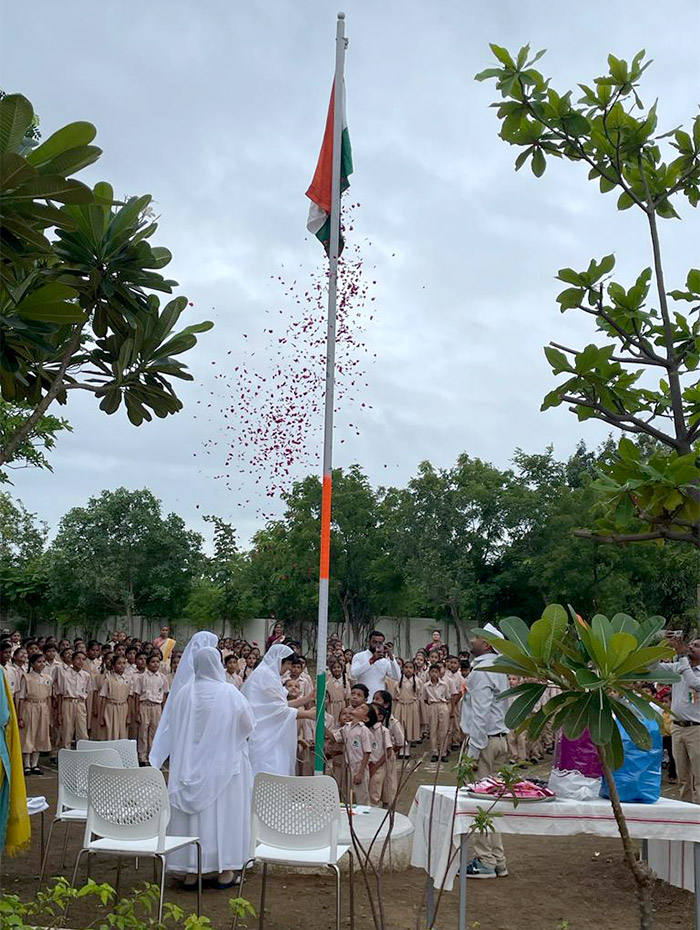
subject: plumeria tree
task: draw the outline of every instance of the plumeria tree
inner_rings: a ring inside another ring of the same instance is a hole
[[[651,748],[651,736],[643,719],[654,719],[657,715],[653,697],[641,686],[647,681],[670,683],[680,680],[676,673],[657,664],[675,656],[674,650],[668,642],[659,641],[666,622],[663,617],[652,617],[640,622],[625,614],[617,614],[611,619],[597,614],[589,624],[572,610],[550,604],[530,627],[521,618],[511,617],[499,623],[505,640],[484,629],[475,633],[487,640],[499,654],[498,661],[488,669],[530,679],[502,694],[502,698],[514,698],[504,720],[510,729],[527,727],[530,737],[536,740],[548,722],[571,739],[579,737],[587,729],[597,749],[623,846],[625,859],[635,881],[640,909],[640,930],[653,930],[652,896],[654,876],[646,863],[638,860],[627,826],[613,774],[624,762],[621,726],[636,745],[643,749]],[[561,691],[537,711],[533,712],[550,682]]]

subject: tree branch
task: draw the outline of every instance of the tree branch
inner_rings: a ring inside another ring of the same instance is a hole
[[[666,445],[678,448],[678,441],[672,436],[662,432],[644,421],[630,414],[617,414],[594,402],[579,398],[566,394],[561,397],[562,402],[570,403],[575,406],[581,406],[594,410],[601,418],[612,425],[624,430],[635,433],[644,433],[653,436]]]
[[[665,539],[690,543],[700,549],[700,535],[690,533],[686,534],[659,527],[657,530],[640,533],[626,533],[599,534],[589,529],[578,529],[573,531],[574,536],[587,539],[601,543],[613,544],[631,542],[651,541],[661,539]]]
[[[680,454],[691,451],[687,436],[687,427],[684,414],[682,385],[680,379],[667,300],[656,215],[647,176],[640,156],[638,160],[638,166],[643,180],[648,206],[647,214],[651,239],[658,296],[662,318],[668,365],[667,365],[670,396],[677,442],[676,448]]]

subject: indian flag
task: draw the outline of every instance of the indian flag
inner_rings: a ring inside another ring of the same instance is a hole
[[[306,195],[311,201],[307,225],[308,230],[318,238],[328,253],[330,244],[330,220],[332,193],[333,127],[334,116],[335,86],[334,81],[322,145],[314,176]],[[349,186],[348,178],[353,170],[351,149],[345,109],[344,85],[342,91],[342,119],[340,178],[340,192],[345,191]],[[342,252],[342,236],[338,251]]]

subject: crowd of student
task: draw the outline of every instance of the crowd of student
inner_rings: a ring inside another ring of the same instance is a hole
[[[59,748],[69,748],[80,739],[111,740],[129,738],[137,739],[140,762],[145,765],[180,656],[173,648],[175,641],[162,635],[151,643],[129,638],[118,630],[107,644],[93,640],[57,640],[52,637],[23,638],[16,632],[0,642],[0,665],[8,681],[16,708],[22,749],[25,775],[41,775],[40,754],[47,754],[54,760]]]
[[[14,698],[20,728],[25,774],[41,775],[40,753],[55,758],[58,748],[72,746],[78,739],[137,739],[140,763],[146,764],[164,705],[181,656],[167,626],[153,642],[143,641],[116,630],[107,643],[84,639],[24,638],[16,631],[0,642],[0,662]],[[344,795],[348,793],[347,783],[351,780],[357,801],[386,802],[396,792],[397,760],[410,755],[410,748],[429,740],[432,761],[446,761],[451,751],[461,746],[460,713],[470,667],[469,652],[451,655],[435,630],[430,643],[411,659],[394,658],[393,644],[376,631],[370,635],[370,649],[359,654],[344,646],[336,635],[330,636],[327,658],[326,710],[329,715],[325,753]],[[290,667],[281,678],[289,700],[300,706],[312,704],[315,687],[299,642],[284,638],[281,625],[275,626],[265,645],[283,642],[294,650]],[[261,647],[241,639],[225,638],[218,640],[227,681],[240,689],[261,661]],[[297,774],[313,773],[315,724],[311,716],[297,715]],[[512,760],[538,759],[548,746],[529,747],[523,736],[508,737]]]

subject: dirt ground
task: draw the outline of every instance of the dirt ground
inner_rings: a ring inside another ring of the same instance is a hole
[[[505,837],[510,877],[494,881],[468,882],[468,927],[479,930],[638,930],[638,920],[633,884],[624,864],[619,841],[586,837]],[[329,930],[335,925],[332,878],[298,875],[269,878],[265,922],[266,930]],[[421,930],[425,925],[421,910],[425,894],[425,872],[411,868],[404,872],[385,874],[386,930]],[[2,861],[2,891],[28,898],[36,891],[39,868],[39,822],[33,818],[34,834],[28,855]],[[657,881],[655,903],[658,930],[690,930],[694,925],[692,894]],[[232,892],[205,889],[202,909],[217,930],[231,926],[227,900]],[[29,777],[28,794],[46,796],[52,809],[45,814],[47,832],[56,799],[56,772],[47,767],[45,775]],[[457,889],[442,896],[436,927],[440,930],[457,928]],[[426,762],[412,777],[399,806],[406,813],[419,784],[432,782],[435,768]],[[374,927],[359,876],[356,881],[356,928],[362,930]],[[139,873],[126,861],[122,868],[122,892],[135,883],[152,879],[152,864],[142,862]],[[48,875],[62,874],[63,825],[57,826],[48,865]],[[72,928],[86,928],[96,917],[94,902],[72,908],[70,922]],[[166,899],[194,911],[196,896],[180,890],[177,880],[168,880]],[[94,859],[92,878],[115,884],[116,870],[114,859]],[[67,874],[71,871],[83,830],[74,825],[69,840]],[[253,872],[245,887],[245,896],[258,908],[260,887],[259,876]],[[440,783],[453,783],[451,771],[440,774]],[[349,927],[347,894],[344,903],[344,927]],[[257,927],[257,920],[249,920],[249,928]],[[664,792],[674,796],[672,788]]]

